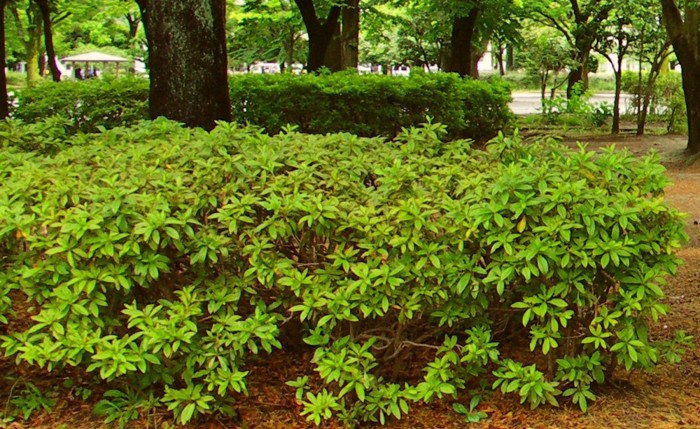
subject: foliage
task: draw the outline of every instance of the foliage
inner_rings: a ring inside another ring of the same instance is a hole
[[[348,73],[321,76],[307,75],[237,75],[230,78],[230,88],[235,122],[261,126],[270,133],[277,133],[288,125],[297,126],[300,131],[310,133],[348,132],[363,136],[383,136],[394,137],[404,127],[416,126],[425,120],[426,115],[447,125],[453,136],[485,140],[494,137],[500,129],[506,127],[511,116],[508,106],[510,98],[508,87],[498,82],[490,83],[462,80],[455,76],[444,74],[415,74],[408,79],[385,76],[360,76]],[[100,129],[131,124],[147,117],[148,82],[143,79],[123,79],[49,83],[21,92],[15,117],[24,121],[31,122],[59,114],[68,118],[74,131],[94,132]]]
[[[98,79],[79,81],[69,81],[57,83],[48,82],[33,88],[27,88],[18,92],[18,106],[12,115],[16,118],[28,122],[35,122],[56,115],[60,115],[71,123],[72,132],[96,132],[101,129],[131,124],[147,117],[148,107],[148,81],[140,78],[124,78],[115,79]]]
[[[573,116],[582,119],[581,125],[588,126],[601,127],[612,114],[612,106],[608,103],[604,102],[597,105],[589,102],[590,94],[581,90],[582,86],[578,83],[571,97],[567,98],[560,96],[548,99],[542,99],[542,113],[546,120],[551,123],[556,123],[562,121],[565,115]]]
[[[395,141],[363,139],[347,134],[319,136],[287,132],[270,138],[258,130],[223,123],[210,134],[161,120],[93,135],[76,135],[51,157],[10,145],[0,152],[0,288],[28,301],[31,316],[1,337],[1,348],[18,363],[50,369],[79,365],[112,387],[94,410],[121,425],[158,405],[167,406],[181,425],[209,413],[235,414],[235,398],[247,392],[248,361],[303,340],[314,352],[311,362],[316,372],[290,381],[307,419],[317,424],[333,416],[349,426],[403,417],[414,403],[444,398],[453,402],[481,381],[492,380],[493,388],[518,395],[531,407],[570,399],[584,410],[609,368],[651,369],[665,357],[676,362],[691,338],[684,335],[659,343],[649,335],[649,327],[665,314],[663,285],[681,261],[673,254],[684,238],[682,217],[663,202],[663,189],[668,183],[656,154],[638,160],[628,152],[572,152],[551,140],[524,145],[518,136],[497,138],[481,151],[464,141],[443,143],[444,127],[435,123],[403,131]],[[530,340],[528,362],[501,358],[501,334],[508,326],[510,338]],[[470,422],[484,418],[474,398],[469,407],[454,405]],[[423,366],[422,375],[404,376],[408,361]]]
[[[423,121],[427,115],[447,126],[453,136],[466,137],[478,140],[486,140],[493,137],[506,126],[511,116],[507,103],[511,100],[506,85],[459,79],[456,75],[414,73],[408,79],[386,76],[337,73],[323,76],[263,75],[240,75],[231,80],[231,96],[235,121],[263,126],[269,133],[278,133],[287,123],[298,126],[299,131],[311,133],[347,132],[362,136],[395,136],[405,127],[415,126]]]
[[[639,84],[639,74],[636,72],[623,73],[623,90],[633,95],[633,104],[641,103],[641,99],[649,92],[650,100],[649,109],[649,113],[666,118],[668,132],[682,132],[687,131],[687,115],[681,75],[679,72],[673,71],[661,74],[655,79],[650,91],[647,86],[648,73],[644,72],[642,79],[642,85]]]

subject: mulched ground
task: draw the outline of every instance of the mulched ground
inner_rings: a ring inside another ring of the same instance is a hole
[[[685,354],[683,362],[676,366],[661,365],[654,374],[636,373],[629,377],[620,373],[610,385],[598,393],[599,399],[590,406],[588,413],[583,414],[573,407],[541,407],[534,411],[519,405],[517,399],[496,394],[479,407],[490,416],[487,420],[472,427],[493,429],[508,428],[659,428],[700,428],[700,346]],[[590,142],[588,147],[597,148],[613,143],[620,147],[627,147],[635,153],[642,154],[653,148],[661,153],[673,184],[667,191],[667,199],[676,207],[687,214],[689,245],[678,253],[685,261],[676,278],[672,279],[666,291],[671,312],[655,329],[652,335],[665,338],[678,329],[683,329],[698,341],[700,335],[700,161],[689,165],[683,152],[685,136],[646,136],[642,137],[578,136],[578,140]],[[303,373],[309,373],[309,353],[276,353],[255,363],[248,381],[250,396],[237,398],[240,417],[237,421],[212,420],[188,426],[200,428],[309,428],[314,426],[299,416],[300,406],[295,402],[294,389],[283,384]],[[104,427],[101,419],[91,414],[92,404],[100,398],[103,387],[91,385],[64,387],[66,378],[81,379],[80,371],[57,374],[45,374],[26,367],[16,367],[13,361],[0,358],[0,407],[4,407],[16,376],[20,375],[43,389],[55,391],[56,405],[50,413],[37,413],[28,423],[7,423],[6,428],[65,428],[76,429]],[[451,401],[437,402],[429,405],[413,407],[410,415],[399,421],[393,421],[386,427],[395,429],[462,428],[467,426],[461,417],[451,411]],[[129,426],[137,428],[161,427],[168,422],[169,413],[161,413],[148,422],[144,419]],[[75,397],[81,392],[76,387],[88,387],[94,392],[86,403]],[[322,427],[339,428],[338,423],[330,422]]]

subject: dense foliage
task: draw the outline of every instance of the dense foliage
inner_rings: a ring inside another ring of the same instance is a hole
[[[287,124],[297,125],[302,132],[322,134],[333,132],[348,132],[362,136],[395,136],[405,127],[418,125],[425,120],[426,115],[446,125],[453,136],[466,137],[482,141],[493,137],[506,126],[511,116],[508,105],[511,99],[508,87],[498,82],[490,83],[461,79],[455,74],[420,74],[404,78],[376,75],[337,74],[321,76],[269,75],[240,75],[231,80],[231,97],[234,108],[234,117],[238,122],[259,125],[272,133],[277,133]]]
[[[69,81],[57,83],[47,82],[35,87],[28,87],[18,92],[18,105],[12,116],[27,122],[39,122],[52,116],[57,115],[69,121],[73,132],[96,132],[102,128],[113,128],[118,126],[129,125],[148,117],[148,97],[149,85],[148,80],[137,78],[122,78],[118,79],[98,79],[79,81]]]
[[[167,406],[182,424],[203,413],[234,413],[236,393],[247,392],[245,363],[281,347],[299,347],[299,338],[315,350],[313,361],[317,372],[291,381],[303,406],[301,413],[316,423],[333,415],[349,424],[398,418],[415,403],[466,392],[479,398],[478,380],[486,380],[534,407],[569,397],[584,410],[612,367],[652,369],[661,360],[677,361],[686,336],[662,340],[650,336],[649,326],[665,313],[663,284],[680,262],[673,252],[684,238],[682,217],[664,203],[662,193],[667,181],[656,156],[637,159],[627,152],[571,152],[553,141],[524,145],[518,137],[499,137],[481,152],[465,141],[441,143],[442,125],[406,130],[393,142],[341,134],[320,136],[286,133],[270,137],[254,129],[224,123],[212,132],[185,129],[163,120],[91,135],[77,135],[63,144],[32,125],[32,140],[48,140],[30,147],[21,138],[5,139],[0,155],[0,292],[1,349],[19,363],[50,369],[79,365],[113,386],[95,410],[123,423],[154,406]],[[519,338],[529,340],[528,362],[501,357],[504,346]],[[411,361],[423,362],[424,372],[403,383],[397,378]],[[5,135],[17,135],[25,127],[10,123],[0,128]],[[469,409],[456,401],[455,409],[475,419],[476,398]],[[19,304],[29,312],[20,322],[13,311]]]
[[[508,124],[511,114],[508,107],[510,96],[509,89],[502,83],[489,83],[459,79],[456,75],[440,74],[431,75],[417,74],[407,79],[385,76],[359,76],[355,73],[329,76],[263,75],[238,75],[231,77],[230,82],[234,119],[240,123],[258,125],[271,133],[277,133],[287,125],[296,125],[301,132],[323,134],[334,132],[348,132],[363,136],[396,136],[403,127],[415,126],[424,121],[427,115],[447,125],[454,136],[485,140],[493,137]],[[49,83],[21,91],[15,117],[30,122],[39,121],[55,114],[68,118],[76,131],[94,132],[102,127],[109,128],[130,124],[147,117],[148,81],[141,79],[107,80]]]

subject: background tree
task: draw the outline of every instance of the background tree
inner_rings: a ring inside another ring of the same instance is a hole
[[[590,54],[596,43],[602,35],[602,31],[609,14],[614,6],[614,2],[610,0],[561,0],[552,2],[543,0],[525,2],[530,9],[531,16],[542,24],[560,31],[564,36],[572,48],[571,55],[574,64],[569,73],[567,85],[567,97],[571,97],[576,84],[581,82],[583,91],[588,89],[588,81]]]
[[[226,12],[226,0],[180,0],[176,2],[165,2],[157,0],[138,0],[145,27],[149,50],[150,92],[149,96],[150,116],[154,118],[162,116],[194,126],[212,129],[217,120],[231,120],[231,108],[228,89],[226,36],[225,32]]]
[[[281,65],[282,70],[291,70],[293,64],[300,59],[300,52],[304,46],[303,35],[303,23],[296,7],[292,0],[270,0],[268,1],[249,1],[243,4],[230,4],[228,40],[230,55],[235,66],[248,66],[257,61],[276,62]]]
[[[310,72],[315,72],[319,70],[323,67],[326,67],[332,71],[339,71],[342,67],[340,52],[340,45],[337,39],[340,33],[339,19],[341,12],[341,5],[336,3],[332,4],[327,7],[327,13],[321,15],[326,18],[320,18],[318,1],[310,0],[295,0],[301,14],[308,36],[308,57],[306,69]],[[334,51],[330,50],[335,36],[337,44]]]

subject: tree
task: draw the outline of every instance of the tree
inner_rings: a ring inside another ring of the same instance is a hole
[[[277,62],[281,64],[282,68],[291,70],[292,66],[298,59],[301,48],[303,31],[303,23],[297,9],[292,0],[266,0],[262,1],[251,1],[241,4],[234,3],[230,5],[231,11],[229,15],[229,46],[231,57],[236,65],[242,64],[249,66],[256,61]]]
[[[317,14],[317,4],[312,0],[295,0],[300,12],[307,31],[309,47],[307,66],[307,71],[312,72],[318,72],[322,67],[326,67],[332,71],[338,71],[342,68],[340,52],[340,45],[338,40],[340,33],[339,19],[341,12],[341,6],[338,4],[331,5],[325,19],[321,20]],[[336,48],[336,52],[329,52],[334,38],[338,44]]]
[[[676,0],[661,0],[663,21],[680,65],[687,112],[688,130],[688,140],[687,151],[693,154],[700,152],[700,42],[697,31],[700,27],[700,4],[689,0],[676,2]]]
[[[49,0],[34,0],[36,3],[41,13],[43,25],[44,38],[46,51],[48,58],[48,66],[53,80],[56,82],[60,81],[61,77],[61,73],[57,66],[57,62],[53,39],[51,10],[50,9]]]
[[[5,70],[6,64],[6,45],[5,41],[6,37],[5,26],[5,10],[8,0],[0,0],[0,120],[9,117],[9,107],[7,89],[7,82]]]
[[[571,97],[577,83],[581,82],[584,90],[588,90],[589,61],[591,52],[597,41],[601,36],[604,23],[614,6],[614,2],[610,0],[562,0],[555,2],[540,0],[526,2],[531,9],[533,17],[543,24],[551,27],[559,31],[566,37],[569,44],[572,48],[571,55],[575,65],[569,72],[567,87],[567,97]]]
[[[477,65],[492,37],[500,26],[513,25],[514,20],[505,17],[514,18],[523,3],[519,0],[472,0],[466,1],[444,0],[434,0],[437,8],[448,12],[451,17],[452,23],[450,42],[450,52],[445,71],[458,73],[462,77],[467,76],[478,77],[478,70]],[[505,36],[508,32],[504,31],[500,33]]]
[[[231,108],[228,87],[226,37],[225,31],[226,9],[225,0],[181,0],[170,2],[155,0],[137,0],[142,16],[149,48],[150,93],[149,98],[151,119],[162,116],[178,121],[190,126],[213,129],[217,120],[231,121]]]

